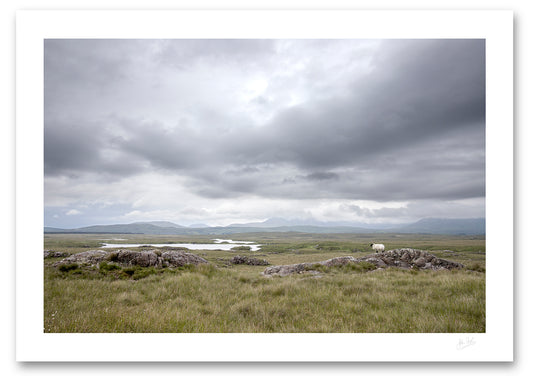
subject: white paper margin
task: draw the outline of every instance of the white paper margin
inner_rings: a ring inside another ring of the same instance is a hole
[[[509,11],[226,11],[18,11],[16,22],[16,336],[16,361],[350,361],[513,361],[513,23],[513,14]],[[420,334],[69,334],[43,334],[43,41],[47,38],[481,38],[486,40],[487,66],[486,126],[487,178],[486,182],[487,222],[487,318],[486,333]],[[508,257],[494,257],[503,250],[508,253]]]

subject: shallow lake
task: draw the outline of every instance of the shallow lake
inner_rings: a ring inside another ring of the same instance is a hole
[[[240,241],[234,241],[230,239],[213,239],[214,243],[178,243],[156,244],[148,243],[136,244],[114,243],[103,243],[103,246],[100,248],[107,248],[138,247],[142,246],[165,247],[181,247],[193,250],[230,250],[235,247],[240,246],[249,246],[251,251],[256,251],[260,250],[261,244],[254,244],[254,242]]]

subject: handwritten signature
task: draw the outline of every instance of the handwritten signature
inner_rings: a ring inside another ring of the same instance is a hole
[[[466,339],[460,339],[456,347],[458,351],[459,350],[462,350],[470,346],[471,346],[475,345],[476,341],[475,343],[474,337],[466,337]]]

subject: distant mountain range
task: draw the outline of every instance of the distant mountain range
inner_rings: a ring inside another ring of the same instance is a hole
[[[152,221],[150,222],[137,222],[134,224],[142,225],[149,224],[147,225],[152,225],[160,227],[169,228],[169,227],[174,228],[185,228],[185,226],[183,226],[167,221]]]
[[[324,227],[355,227],[369,229],[381,229],[393,227],[395,226],[391,224],[369,224],[357,222],[341,221],[335,221],[323,222],[312,218],[304,219],[287,219],[274,217],[261,222],[243,223],[242,224],[236,223],[225,227],[253,227],[260,228],[283,227],[303,226]]]
[[[454,234],[464,234],[468,235],[475,234],[485,234],[485,218],[463,219],[452,219],[430,218],[424,218],[414,223],[402,226],[403,227],[397,229],[397,232],[414,233]]]
[[[107,233],[165,235],[221,235],[239,233],[266,232],[295,232],[318,233],[405,233],[428,234],[471,235],[485,235],[485,218],[459,219],[426,218],[410,224],[402,225],[376,225],[342,222],[321,222],[313,219],[307,220],[288,220],[281,218],[272,218],[262,222],[235,224],[223,227],[211,227],[201,224],[197,224],[187,227],[166,221],[138,222],[127,224],[99,225],[70,229],[44,227],[44,233]]]

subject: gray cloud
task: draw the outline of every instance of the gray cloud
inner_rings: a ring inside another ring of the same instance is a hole
[[[335,173],[331,172],[320,171],[318,172],[314,172],[309,174],[305,176],[305,178],[312,181],[317,180],[321,181],[324,180],[334,180],[339,179],[339,175]]]
[[[283,112],[275,119],[269,131],[271,135],[268,158],[274,159],[276,154],[291,159],[303,167],[328,166],[358,162],[362,159],[368,159],[387,151],[410,147],[414,144],[438,137],[446,137],[456,129],[464,130],[469,127],[476,127],[480,138],[484,138],[485,97],[484,74],[484,41],[443,41],[423,42],[426,48],[412,48],[417,42],[385,42],[384,50],[389,45],[396,47],[385,57],[379,58],[371,75],[352,84],[352,90],[347,96],[303,105]]]
[[[215,63],[239,65],[241,68],[245,65],[251,64],[254,66],[263,65],[263,61],[269,58],[269,56],[275,53],[275,41],[266,39],[181,39],[179,40],[159,40],[156,47],[155,58],[163,65],[168,65],[182,69],[189,69],[191,64],[196,64],[203,63],[208,64]]]
[[[381,201],[404,200],[457,200],[485,196],[485,44],[483,40],[385,40],[381,41],[315,40],[46,40],[45,45],[45,176],[67,176],[74,184],[76,177],[87,173],[119,179],[145,173],[176,174],[190,192],[207,199],[235,198],[247,195],[269,198],[306,199],[340,199]],[[361,207],[360,215],[374,215]],[[393,215],[376,210],[375,215]]]
[[[125,150],[116,149],[122,140],[102,123],[71,118],[69,119],[51,122],[47,122],[44,131],[44,170],[45,176],[54,176],[63,175],[74,177],[89,173],[101,175],[106,180],[129,176],[145,169],[146,165],[146,158],[129,153]]]

